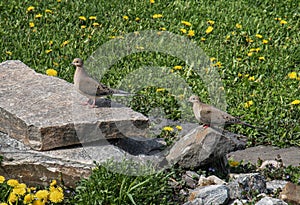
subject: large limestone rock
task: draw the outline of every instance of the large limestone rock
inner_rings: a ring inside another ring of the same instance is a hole
[[[226,171],[227,161],[226,154],[234,150],[243,149],[246,144],[245,138],[240,139],[241,136],[231,133],[225,131],[222,133],[217,130],[210,128],[203,128],[202,126],[198,126],[183,137],[173,145],[168,154],[165,158],[172,164],[177,164],[185,168],[199,167],[209,165],[214,168],[218,168],[220,172],[223,171],[226,175]]]
[[[20,61],[7,61],[0,64],[0,77],[1,81],[0,88],[0,131],[6,133],[11,137],[21,141],[25,144],[36,150],[49,150],[54,148],[67,146],[102,139],[143,136],[145,135],[145,129],[148,125],[148,120],[145,116],[130,109],[113,103],[107,100],[103,100],[100,108],[94,109],[79,104],[87,99],[75,91],[73,85],[59,78],[38,74]]]

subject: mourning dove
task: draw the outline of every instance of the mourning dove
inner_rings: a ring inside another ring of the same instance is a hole
[[[238,118],[231,115],[213,106],[205,104],[201,102],[200,101],[198,96],[193,96],[189,97],[189,101],[193,103],[193,111],[196,118],[199,122],[203,123],[207,126],[209,126],[209,125],[213,127],[215,126],[219,126],[231,124],[241,124],[252,128],[256,128],[255,127],[247,123],[242,121]]]
[[[75,58],[72,63],[76,68],[76,70],[74,76],[74,84],[76,89],[83,95],[89,98],[89,100],[93,100],[92,101],[91,107],[97,107],[95,104],[96,99],[110,95],[118,95],[120,96],[133,95],[129,93],[121,90],[118,90],[112,89],[98,82],[89,76],[87,72],[85,70],[83,64],[83,60],[79,58]],[[89,101],[88,101],[83,104],[89,104]]]

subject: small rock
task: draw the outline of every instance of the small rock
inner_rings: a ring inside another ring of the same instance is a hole
[[[300,186],[298,186],[290,182],[288,182],[285,186],[280,194],[280,199],[281,199],[290,203],[294,205],[299,204],[300,204]]]
[[[247,203],[247,200],[242,200],[236,199],[228,203],[228,205],[243,205]]]
[[[287,203],[279,199],[269,197],[265,197],[263,198],[254,205],[288,205]]]
[[[282,162],[279,162],[275,160],[268,160],[264,161],[261,165],[257,170],[257,171],[262,170],[266,168],[268,167],[266,166],[271,166],[275,168],[279,168],[283,166]]]
[[[199,176],[196,172],[188,171],[182,176],[182,178],[185,182],[187,187],[188,186],[190,188],[194,189],[196,187],[199,177]]]
[[[199,186],[217,185],[222,185],[226,184],[226,182],[219,178],[213,175],[206,177],[205,177],[202,175],[201,175],[199,180],[198,183]]]
[[[243,193],[247,193],[251,191],[255,191],[258,193],[256,194],[265,193],[266,191],[266,182],[263,176],[258,173],[251,173],[249,174],[242,174],[232,175],[230,176],[234,176],[234,180],[230,182],[229,182],[228,186],[230,190],[230,198],[233,199],[245,199],[248,197]]]
[[[289,182],[282,180],[274,180],[266,182],[266,188],[272,193],[273,193],[278,189],[280,188],[281,189],[285,188],[283,187]]]
[[[209,185],[211,186],[200,187],[192,191],[189,197],[189,201],[192,202],[199,198],[200,199],[202,199],[204,205],[209,204],[219,205],[220,204],[225,204],[228,202],[229,198],[229,188],[224,185]]]

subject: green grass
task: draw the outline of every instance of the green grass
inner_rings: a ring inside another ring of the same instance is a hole
[[[292,101],[300,98],[299,84],[300,80],[287,78],[290,72],[297,72],[300,78],[300,52],[299,48],[300,38],[299,28],[300,24],[299,1],[285,1],[276,0],[260,1],[239,0],[233,1],[156,1],[152,5],[148,0],[142,1],[129,0],[125,1],[106,1],[102,0],[80,1],[16,1],[0,1],[0,30],[1,37],[0,46],[0,61],[15,59],[20,60],[38,72],[43,73],[50,68],[57,70],[59,77],[71,82],[75,69],[69,65],[73,58],[78,57],[86,59],[99,47],[110,40],[112,36],[123,36],[131,32],[147,30],[159,30],[163,28],[172,33],[185,36],[179,28],[191,29],[195,31],[195,36],[190,38],[194,43],[202,48],[208,56],[216,58],[215,62],[221,62],[221,66],[216,68],[223,81],[229,113],[240,116],[246,121],[264,129],[264,136],[255,130],[245,129],[238,126],[231,130],[243,133],[249,136],[249,145],[264,144],[270,144],[280,146],[300,145],[300,105],[291,105]],[[166,54],[153,52],[142,52],[130,55],[116,62],[102,78],[102,82],[111,86],[116,86],[120,80],[133,71],[144,65],[167,67],[171,68],[177,65],[183,65],[183,70],[173,71],[184,79],[196,94],[200,95],[204,102],[210,102],[206,87],[197,75],[189,73],[189,65],[177,58]],[[156,88],[145,88],[141,91],[146,97],[140,101],[136,99],[131,103],[132,108],[145,114],[153,107],[169,102],[170,107],[162,107],[167,116],[173,119],[187,118],[189,120],[193,119],[190,104],[182,108],[187,114],[178,111],[178,104],[171,91],[165,92],[161,102],[157,102]],[[214,20],[213,31],[208,34],[204,33],[208,26],[207,20]],[[251,48],[261,48],[260,52],[253,52],[252,57],[247,55]],[[244,108],[244,103],[253,100],[253,105],[248,108]],[[182,20],[188,21],[192,24],[191,28],[182,24]],[[163,18],[153,19],[153,14],[162,14]],[[274,18],[281,18],[288,24],[282,24]],[[34,11],[27,12],[28,6],[34,6]],[[96,16],[97,20],[88,20],[89,16]],[[98,22],[101,26],[93,27],[93,22]],[[79,16],[87,17],[86,21],[80,20]],[[32,28],[28,27],[30,22],[36,25]],[[46,13],[45,9],[50,9],[53,13]],[[42,14],[42,18],[34,18],[38,14]],[[248,80],[250,76],[254,76],[254,81]],[[237,28],[235,24],[241,24],[242,28]],[[263,38],[258,38],[255,34],[261,34]],[[268,40],[267,44],[262,43],[263,39]],[[246,42],[250,37],[254,42]],[[69,41],[66,45],[62,47],[64,41]],[[258,60],[262,56],[266,60]],[[80,28],[83,24],[87,28]],[[190,97],[183,94],[183,98]],[[127,20],[122,17],[128,16]]]

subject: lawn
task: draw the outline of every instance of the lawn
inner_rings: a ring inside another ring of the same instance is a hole
[[[257,131],[236,127],[231,130],[244,133],[249,136],[249,145],[254,145],[260,143],[281,146],[300,145],[299,107],[300,93],[299,89],[300,75],[299,62],[300,58],[299,43],[300,39],[299,24],[299,3],[295,1],[260,1],[254,2],[245,0],[241,1],[157,1],[153,3],[146,1],[137,2],[132,0],[111,2],[98,0],[86,1],[56,1],[10,1],[10,3],[0,2],[1,16],[1,25],[0,29],[1,37],[1,61],[16,59],[20,60],[38,72],[45,73],[49,68],[57,71],[59,77],[71,82],[75,69],[69,65],[73,58],[78,57],[87,59],[100,47],[111,40],[120,39],[130,33],[150,30],[167,31],[177,35],[184,36],[203,50],[210,59],[222,80],[224,91],[226,95],[227,111],[235,116],[243,116],[244,120],[259,127],[263,128],[263,134]],[[200,96],[204,102],[210,103],[210,98],[205,85],[196,73],[190,73],[190,65],[178,58],[165,53],[155,52],[140,52],[131,54],[119,60],[102,76],[101,81],[109,86],[116,87],[119,81],[131,72],[143,66],[149,66],[163,68],[169,68],[187,82],[192,91]],[[190,105],[184,105],[180,112],[177,100],[189,98],[185,93],[173,93],[173,89],[158,93],[161,87],[150,86],[134,91],[143,93],[146,97],[139,101],[134,101],[130,103],[133,109],[148,114],[152,107],[161,105],[169,118],[180,120],[193,120]],[[163,107],[171,100],[171,106]],[[155,95],[159,95],[160,100],[156,100]]]
[[[136,35],[151,30],[156,32],[158,36],[167,32],[181,37],[202,49],[213,66],[213,72],[218,74],[223,84],[219,89],[226,97],[227,111],[233,115],[240,116],[249,123],[261,128],[261,130],[255,130],[234,125],[230,130],[248,136],[248,145],[269,144],[282,147],[300,145],[300,48],[300,2],[293,0],[275,0],[261,1],[239,0],[227,1],[223,0],[189,1],[178,0],[172,1],[127,0],[123,1],[91,0],[73,1],[65,0],[29,1],[14,0],[8,2],[0,0],[0,32],[1,36],[0,47],[0,61],[11,60],[20,60],[38,72],[46,74],[49,69],[60,78],[72,82],[75,67],[69,66],[75,56],[86,60],[105,44],[111,42],[122,42],[126,36],[135,32]],[[206,85],[194,69],[192,63],[167,53],[147,50],[146,46],[135,47],[139,52],[131,53],[118,60],[102,73],[101,81],[112,87],[118,87],[121,81],[141,68],[155,68],[166,75],[152,76],[153,72],[144,76],[144,82],[150,81],[157,84],[144,86],[140,83],[140,90],[132,89],[144,97],[135,97],[127,104],[135,110],[151,116],[158,107],[162,115],[179,122],[194,121],[191,106],[186,100],[192,92],[200,96],[204,102],[209,103],[213,101]],[[186,87],[180,88],[171,77],[171,74],[186,83]],[[159,80],[175,84],[168,88],[163,86]],[[106,63],[100,62],[99,67]]]

